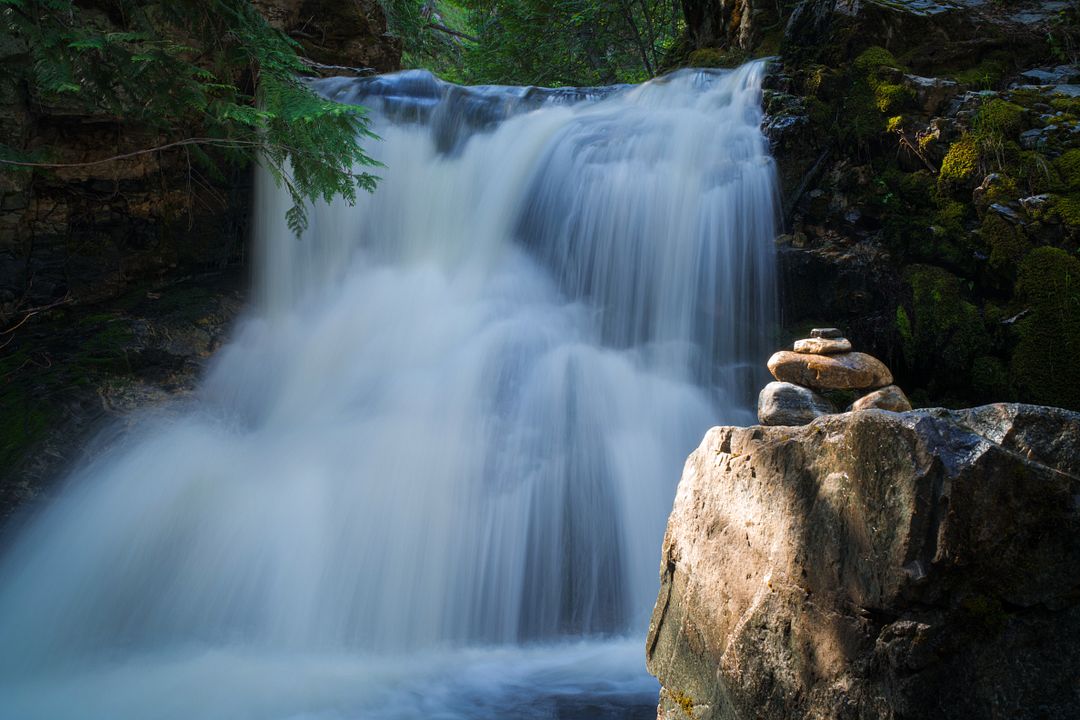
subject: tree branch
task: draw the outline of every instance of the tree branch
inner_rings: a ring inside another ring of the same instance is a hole
[[[479,43],[479,39],[476,37],[453,29],[439,23],[429,22],[428,27],[435,30],[476,43]]]

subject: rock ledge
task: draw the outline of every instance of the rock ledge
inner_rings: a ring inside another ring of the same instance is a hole
[[[647,639],[648,668],[661,680],[660,719],[835,718],[1080,718],[1080,413],[1028,405],[992,405],[963,411],[927,410],[894,413],[877,410],[825,416],[803,427],[712,428],[687,462],[664,539],[660,591]]]

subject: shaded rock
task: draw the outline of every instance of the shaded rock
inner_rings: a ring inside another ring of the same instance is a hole
[[[401,44],[389,35],[386,16],[380,4],[374,0],[355,0],[351,2],[339,2],[335,0],[253,0],[254,4],[272,25],[294,38],[302,47],[307,58],[326,67],[316,69],[330,70],[332,75],[344,70],[355,69],[384,72],[396,69],[400,66]]]
[[[895,412],[904,412],[912,409],[910,402],[901,389],[895,385],[890,385],[861,397],[852,404],[851,411],[859,411],[873,409],[880,409]]]
[[[863,353],[853,352],[836,355],[818,355],[785,351],[779,351],[768,360],[768,368],[776,379],[783,382],[789,382],[820,390],[857,390],[878,388],[892,383],[892,374],[885,365],[872,356]]]
[[[1041,194],[1020,198],[1019,203],[1027,212],[1034,212],[1047,206],[1051,199],[1051,195],[1045,193]]]
[[[771,382],[765,386],[759,394],[757,410],[759,421],[764,425],[776,426],[783,425],[804,425],[823,415],[835,413],[836,409],[829,401],[805,387],[785,382]]]
[[[950,101],[960,93],[960,86],[957,82],[942,78],[925,77],[905,74],[902,78],[902,84],[913,92],[916,104],[928,115],[933,115],[937,113]]]
[[[813,328],[810,332],[811,338],[825,338],[829,339],[842,338],[843,334],[841,330],[837,328]]]
[[[1061,65],[1051,68],[1038,68],[1025,71],[1020,73],[1020,77],[1031,84],[1040,85],[1050,85],[1069,84],[1080,80],[1080,68],[1074,65]]]
[[[1080,414],[1035,406],[996,405],[961,411],[923,410],[899,414],[868,412],[829,416],[803,428],[713,428],[687,461],[664,539],[659,593],[646,642],[648,668],[662,683],[658,718],[684,720],[690,707],[696,720],[827,718],[858,720],[934,718],[1070,718],[1080,716],[1080,699],[1075,686],[1080,651]]]
[[[1022,220],[1019,214],[1011,208],[1005,205],[998,203],[994,203],[990,205],[988,209],[994,212],[1012,223],[1020,223]]]
[[[840,337],[838,338],[813,338],[803,339],[795,341],[793,348],[795,352],[800,353],[818,354],[825,355],[843,353],[851,351],[852,347],[850,341],[845,338]]]

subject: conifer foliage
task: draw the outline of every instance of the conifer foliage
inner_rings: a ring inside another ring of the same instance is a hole
[[[374,138],[362,109],[329,101],[310,91],[300,76],[306,69],[295,42],[269,25],[248,0],[171,0],[162,3],[143,0],[0,0],[0,31],[24,43],[33,63],[29,79],[39,97],[78,106],[93,114],[157,130],[170,141],[146,152],[182,146],[209,173],[220,176],[225,164],[260,163],[289,193],[294,204],[287,214],[288,225],[298,234],[307,226],[306,206],[311,200],[340,196],[353,203],[359,190],[374,190],[377,178],[362,169],[378,164],[363,151],[362,140]],[[19,158],[17,152],[0,144],[0,164],[49,167],[48,158]],[[199,128],[196,136],[176,138],[179,128]]]

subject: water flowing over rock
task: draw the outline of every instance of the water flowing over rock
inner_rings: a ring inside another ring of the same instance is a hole
[[[712,428],[686,464],[664,541],[660,588],[647,643],[649,667],[662,683],[660,720],[829,717],[864,720],[934,718],[1074,718],[1080,714],[1075,675],[1080,655],[1080,414],[1037,406],[993,405],[964,411],[862,412],[827,417],[801,428]]]
[[[415,71],[368,80],[328,79],[315,84],[322,93],[371,107],[380,141],[370,152],[386,165],[376,194],[312,211],[310,231],[299,240],[283,224],[289,201],[263,177],[258,188],[256,307],[221,352],[192,405],[142,419],[138,435],[74,475],[67,493],[24,529],[0,564],[0,697],[21,718],[370,717],[499,717],[472,711],[498,694],[477,676],[515,687],[517,706],[539,703],[527,680],[505,675],[507,655],[535,673],[602,697],[615,682],[656,697],[636,647],[592,641],[549,652],[517,645],[641,631],[652,605],[654,560],[675,485],[669,473],[711,422],[749,422],[774,306],[775,171],[760,129],[762,63],[731,71],[684,71],[641,86],[603,89],[460,88]],[[425,706],[432,683],[448,688],[443,707]],[[549,654],[578,665],[553,674]]]

